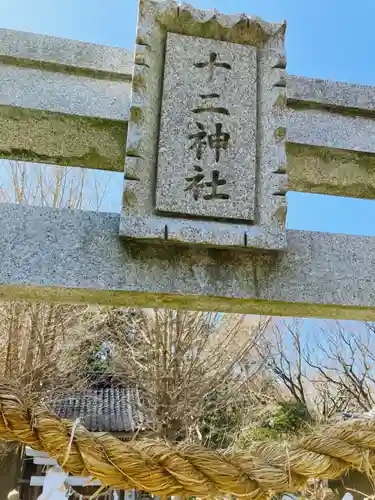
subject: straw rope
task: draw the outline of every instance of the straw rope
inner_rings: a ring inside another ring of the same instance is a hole
[[[207,449],[202,446],[188,445],[173,446],[161,440],[123,442],[108,434],[92,434],[82,424],[61,419],[42,406],[31,406],[10,387],[0,384],[0,439],[20,442],[37,450],[46,452],[64,466],[64,470],[76,475],[91,476],[101,480],[103,484],[122,490],[137,489],[164,496],[176,495],[205,497],[227,494],[248,498],[264,498],[269,492],[276,493],[296,491],[302,489],[308,478],[335,479],[353,467],[371,475],[375,463],[375,421],[350,421],[315,429],[309,436],[287,444],[277,443],[255,444],[245,451],[238,452],[230,451],[221,453]]]

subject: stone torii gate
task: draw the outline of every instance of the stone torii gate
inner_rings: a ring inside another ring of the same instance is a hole
[[[375,319],[375,238],[285,230],[285,194],[287,190],[374,199],[375,185],[375,88],[289,76],[285,70],[284,40],[285,24],[266,23],[255,17],[204,12],[168,1],[141,0],[134,60],[127,50],[8,30],[0,30],[0,155],[4,158],[117,171],[126,171],[122,215],[39,208],[4,204],[0,206],[0,298],[73,302],[91,302],[115,305],[156,306],[278,315]]]

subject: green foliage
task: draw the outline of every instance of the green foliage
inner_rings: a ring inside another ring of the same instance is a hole
[[[237,434],[242,425],[244,414],[244,410],[243,405],[236,403],[231,403],[224,406],[220,406],[220,394],[212,394],[208,403],[199,427],[205,445],[215,449],[221,449],[229,447],[234,443]]]
[[[289,438],[304,428],[306,423],[310,421],[310,416],[306,406],[293,400],[281,401],[257,424],[253,423],[243,429],[239,434],[235,444],[241,448],[245,448],[255,441],[281,440],[285,438]]]
[[[109,346],[104,342],[98,342],[89,347],[88,354],[83,366],[84,375],[89,378],[95,380],[102,380],[111,375],[112,357],[111,350]]]
[[[204,444],[214,448],[226,448],[235,445],[243,448],[256,441],[280,440],[293,435],[302,430],[310,420],[310,415],[305,405],[294,400],[284,400],[279,402],[272,408],[268,410],[264,409],[262,416],[248,411],[247,404],[243,401],[238,401],[220,408],[220,394],[211,395],[206,405],[206,411],[199,427],[202,435]]]
[[[280,432],[275,429],[271,428],[261,427],[255,427],[250,430],[252,431],[247,434],[247,441],[250,438],[251,441],[261,441],[278,440],[280,437]]]
[[[260,441],[262,442],[278,440],[282,438],[282,434],[278,431],[272,428],[268,427],[263,427],[254,425],[250,425],[249,427],[244,428],[240,431],[238,435],[235,443],[238,448],[244,449],[251,445],[255,441]]]
[[[304,404],[300,402],[291,400],[279,402],[277,406],[270,422],[270,426],[277,431],[284,433],[294,433],[301,429],[310,420],[310,416],[308,410]]]

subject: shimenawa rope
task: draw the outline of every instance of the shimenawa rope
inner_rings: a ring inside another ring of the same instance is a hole
[[[202,446],[182,444],[174,446],[161,440],[144,441],[138,440],[124,442],[106,433],[98,434],[90,433],[82,424],[60,419],[42,405],[36,406],[30,405],[10,387],[0,384],[0,439],[19,442],[38,450],[46,452],[64,466],[64,470],[76,475],[91,476],[101,480],[103,484],[119,490],[139,489],[163,496],[179,495],[184,496],[210,497],[228,494],[246,498],[263,498],[270,494],[302,490],[308,478],[335,479],[350,469],[359,469],[371,476],[375,463],[375,420],[354,420],[313,429],[309,436],[287,443],[272,442],[251,445],[246,451],[212,451]]]

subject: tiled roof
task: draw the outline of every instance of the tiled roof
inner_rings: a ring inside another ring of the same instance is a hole
[[[53,409],[60,418],[75,419],[79,418],[81,422],[90,430],[94,432],[106,431],[107,432],[132,432],[138,429],[142,428],[143,420],[140,408],[138,391],[132,388],[112,386],[110,387],[96,388],[91,388],[56,399],[53,405]]]

